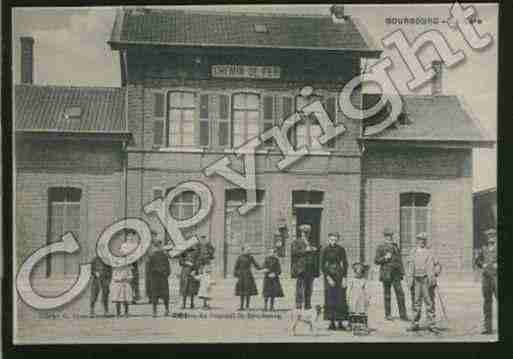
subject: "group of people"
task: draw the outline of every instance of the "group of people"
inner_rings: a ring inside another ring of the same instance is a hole
[[[95,306],[100,292],[105,315],[109,314],[109,299],[116,305],[116,316],[121,317],[121,308],[123,304],[124,314],[128,318],[130,303],[134,303],[138,289],[138,284],[134,279],[134,271],[138,270],[133,264],[112,268],[108,266],[97,256],[92,260],[92,278],[90,304],[90,316],[95,317]],[[201,236],[200,242],[188,249],[181,255],[179,262],[182,268],[180,276],[180,293],[183,298],[183,308],[185,308],[187,298],[190,297],[191,303],[191,308],[194,308],[194,297],[197,295],[204,300],[204,307],[208,307],[209,292],[213,282],[210,278],[210,262],[213,258],[214,250],[213,246],[206,241],[206,236]],[[168,255],[165,251],[163,241],[159,239],[157,232],[151,231],[152,238],[146,265],[146,291],[153,310],[153,316],[157,317],[157,305],[160,298],[163,302],[166,316],[169,315],[169,277],[171,273],[171,268]],[[135,231],[129,228],[125,233],[125,238],[119,249],[120,255],[125,256],[132,252],[138,245]]]
[[[360,262],[352,263],[353,277],[348,281],[348,261],[338,233],[329,233],[326,247],[320,249],[311,242],[311,225],[303,224],[298,227],[299,236],[291,242],[291,276],[296,280],[295,293],[296,310],[307,310],[312,308],[313,284],[319,269],[322,274],[324,285],[324,319],[330,322],[328,330],[347,330],[360,319],[366,325],[370,298],[367,288],[367,277],[370,266]],[[401,251],[393,238],[394,232],[387,227],[383,232],[384,241],[377,246],[374,264],[380,267],[379,276],[383,289],[385,319],[391,321],[391,292],[393,287],[395,293],[400,319],[409,322],[401,280],[406,279],[410,290],[413,316],[409,330],[414,331],[419,330],[423,303],[426,307],[428,330],[435,331],[435,295],[442,267],[429,246],[427,233],[416,234],[416,245],[409,254],[407,263],[404,267]],[[280,282],[281,266],[275,248],[270,249],[261,266],[254,258],[249,246],[242,246],[241,255],[237,258],[234,269],[235,284],[235,295],[240,297],[239,310],[249,309],[251,297],[259,294],[252,271],[253,267],[264,274],[263,283],[264,310],[274,310],[275,298],[283,297],[284,293]],[[203,308],[208,309],[212,284],[210,263],[214,258],[215,249],[205,236],[201,236],[199,242],[181,254],[179,260],[181,266],[179,291],[182,298],[182,308],[185,309],[189,297],[190,308],[194,308],[194,299],[197,295],[203,302]],[[107,315],[109,299],[116,304],[116,315],[121,316],[121,304],[127,317],[129,312],[129,305],[134,297],[132,265],[111,269],[97,256],[92,263],[91,316],[94,316],[94,306],[101,291],[104,310]],[[157,238],[157,233],[152,231],[152,247],[146,265],[146,287],[148,296],[153,307],[153,315],[157,316],[157,304],[159,299],[164,301],[165,314],[169,316],[169,289],[168,278],[171,272],[169,258],[163,247],[163,242]],[[477,266],[483,269],[482,275],[483,309],[485,319],[483,334],[492,334],[492,304],[497,292],[497,264],[496,231],[491,229],[486,232],[489,244],[481,250],[476,260]],[[129,254],[137,245],[135,230],[128,230],[119,252],[123,255]]]
[[[358,262],[352,265],[354,275],[348,284],[348,264],[346,251],[340,242],[340,237],[338,233],[328,233],[327,246],[321,249],[311,243],[311,225],[304,224],[299,227],[299,236],[291,243],[291,276],[296,279],[296,291],[295,295],[296,309],[303,310],[311,309],[312,305],[311,301],[313,284],[316,277],[318,268],[323,275],[324,285],[324,319],[330,321],[328,330],[348,330],[356,318],[362,318],[366,321],[370,298],[367,288],[367,277],[369,266]],[[317,260],[319,260],[319,266],[317,267]]]

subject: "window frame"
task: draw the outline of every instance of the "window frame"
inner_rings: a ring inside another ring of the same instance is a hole
[[[166,91],[166,103],[165,110],[166,108],[165,133],[166,139],[165,143],[167,148],[195,148],[199,147],[199,98],[199,92],[191,89],[173,89]],[[180,134],[180,140],[181,144],[171,144],[170,128],[171,122],[170,112],[174,109],[183,111],[188,110],[193,110],[192,127],[192,139],[193,143],[184,145],[183,142],[183,112],[181,112],[181,116],[180,125],[181,129]],[[193,107],[171,107],[171,97],[173,93],[188,94],[193,94]]]
[[[418,213],[417,209],[422,209],[426,211],[426,232],[430,238],[431,237],[432,225],[432,194],[427,192],[411,191],[407,192],[401,192],[399,195],[399,222],[400,226],[399,235],[399,242],[401,253],[404,255],[409,255],[408,251],[415,246],[415,236],[422,231],[417,230],[417,219]],[[403,228],[404,224],[402,218],[402,210],[411,210],[411,217],[409,220],[409,225],[411,229],[408,240],[409,249],[406,253],[402,245],[406,243],[406,238],[403,238]],[[401,197],[404,195],[412,195],[413,197],[412,205],[401,205]],[[427,196],[428,200],[427,204],[424,206],[416,205],[417,200],[417,196]]]
[[[311,131],[313,126],[319,127],[321,129],[321,133],[319,137],[322,136],[322,127],[318,123],[314,125],[313,123],[314,121],[311,117],[311,115],[305,116],[301,114],[300,110],[304,107],[316,101],[316,100],[310,98],[315,98],[319,99],[322,104],[324,100],[324,95],[317,93],[313,93],[307,98],[309,98],[305,105],[300,108],[298,106],[298,98],[305,98],[299,94],[294,95],[294,105],[295,111],[299,113],[302,118],[294,127],[294,146],[296,150],[301,147],[305,146],[311,151],[316,151],[323,150],[323,144],[318,148],[312,148],[312,135]],[[299,141],[298,133],[298,129],[301,125],[305,127],[305,139],[301,145],[301,146],[298,145]],[[304,125],[300,123],[304,121]]]
[[[60,241],[62,235],[71,230],[63,228],[68,226],[67,225],[69,221],[67,216],[69,207],[78,205],[78,218],[76,219],[78,224],[78,229],[72,231],[76,237],[77,240],[80,240],[82,229],[82,216],[84,191],[81,187],[71,186],[52,186],[47,188],[47,205],[48,209],[47,222],[47,232],[46,241],[47,245],[50,245],[59,241]],[[53,233],[54,218],[53,209],[55,204],[63,206],[62,225],[63,229],[62,233],[58,234],[55,239],[52,235]],[[70,193],[64,193],[64,200],[53,200],[54,195],[52,195],[52,191],[56,191],[54,190],[69,191],[78,190],[79,199],[74,201],[67,199]],[[45,275],[48,279],[52,274],[52,260],[53,256],[50,252],[46,257],[46,270]],[[64,276],[68,275],[66,273],[58,273]]]
[[[258,128],[256,136],[261,136],[263,126],[262,119],[263,114],[262,113],[262,98],[264,94],[260,92],[246,91],[236,91],[231,93],[230,100],[230,139],[231,149],[239,147],[255,136],[248,137],[248,127],[247,112],[254,112],[258,111],[257,122],[257,128]],[[243,95],[247,96],[249,95],[256,96],[258,100],[258,104],[257,109],[235,109],[235,97],[239,95]],[[247,114],[244,118],[244,135],[243,140],[240,144],[236,145],[235,142],[234,130],[235,126],[235,111],[243,111]]]
[[[233,215],[244,217],[244,216],[251,215],[251,212],[243,216],[238,213],[238,208],[246,202],[247,198],[242,200],[228,200],[228,191],[234,191],[241,190],[244,195],[247,193],[239,188],[231,188],[229,189],[225,189],[225,226],[226,230],[225,236],[229,246],[233,245],[232,240],[227,237],[232,235],[231,234],[232,223],[233,219]],[[257,189],[257,198],[256,207],[261,210],[261,221],[263,228],[259,246],[265,249],[266,243],[266,233],[265,231],[267,227],[266,218],[266,190],[264,189]],[[241,237],[244,241],[246,238],[247,221],[243,221],[244,230]],[[250,243],[250,246],[254,247],[255,243]]]

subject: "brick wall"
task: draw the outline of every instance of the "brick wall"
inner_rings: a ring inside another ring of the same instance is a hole
[[[167,90],[178,89],[198,92],[206,91],[229,94],[240,91],[255,91],[263,94],[270,93],[281,96],[297,96],[302,87],[311,86],[325,96],[337,97],[344,84],[335,82],[331,83],[322,82],[316,83],[310,82],[256,81],[228,80],[217,79],[201,80],[155,79],[147,79],[143,81],[133,82],[127,85],[128,91],[128,122],[129,130],[133,133],[135,141],[134,147],[138,148],[151,149],[153,145],[153,102],[152,93],[156,90]],[[355,121],[345,117],[339,108],[337,112],[337,123],[343,123],[347,131],[338,137],[335,146],[338,151],[347,155],[359,155],[359,149],[356,139],[360,131],[359,121]],[[353,95],[354,104],[359,105],[360,101],[360,93],[356,90]],[[278,117],[282,118],[280,110],[278,105]]]
[[[321,244],[325,245],[328,232],[336,231],[340,232],[343,238],[343,244],[347,251],[351,262],[358,260],[360,248],[359,233],[360,228],[359,197],[360,175],[356,173],[348,174],[295,174],[275,172],[257,175],[257,188],[265,190],[264,213],[264,242],[269,242],[277,228],[277,220],[282,214],[286,217],[289,229],[293,226],[292,201],[292,191],[299,190],[317,190],[325,192],[321,220]],[[142,203],[149,203],[152,199],[152,191],[154,187],[168,188],[185,181],[195,180],[205,183],[212,191],[214,198],[214,203],[210,217],[195,228],[195,234],[207,234],[216,248],[215,272],[221,275],[223,268],[223,259],[224,241],[226,237],[225,228],[225,190],[236,187],[217,176],[207,178],[200,172],[195,173],[186,171],[160,169],[144,170],[143,181]],[[139,184],[137,179],[142,171],[129,171],[129,188],[136,188]],[[139,206],[139,212],[150,224],[154,228],[163,235],[164,231],[155,218],[145,216]],[[287,258],[282,261],[283,270],[288,272],[289,266],[289,248],[287,248]],[[129,201],[130,208],[137,213],[137,207]],[[257,261],[263,261],[263,253],[257,256]],[[228,273],[231,274],[233,268],[228,268]]]
[[[383,237],[383,229],[387,226],[393,228],[397,237],[400,232],[399,201],[401,192],[423,192],[431,194],[431,245],[443,265],[445,274],[461,273],[470,271],[472,266],[472,203],[471,150],[444,149],[387,148],[369,149],[363,160],[363,171],[365,178],[365,252],[366,262],[373,262],[376,248]]]
[[[123,172],[119,145],[93,142],[42,142],[23,141],[17,143],[16,154],[15,192],[16,216],[20,221],[21,227],[17,234],[17,245],[23,246],[24,257],[47,243],[48,209],[48,188],[53,187],[76,187],[82,190],[80,217],[80,234],[78,240],[81,247],[79,257],[81,262],[89,261],[93,257],[97,238],[103,229],[122,216],[123,200]],[[44,273],[44,269],[41,265],[36,272],[39,276]]]
[[[204,153],[169,153],[153,149],[153,91],[158,90],[184,89],[228,94],[249,89],[265,94],[270,93],[281,96],[296,96],[303,86],[311,86],[326,96],[337,96],[344,83],[228,80],[224,79],[194,80],[168,79],[142,78],[128,83],[128,126],[136,141],[130,149],[128,160],[128,216],[142,215],[152,226],[163,234],[163,230],[155,218],[147,218],[142,211],[143,206],[150,201],[154,187],[168,188],[184,181],[197,180],[205,182],[211,189],[215,198],[211,218],[196,228],[199,233],[207,233],[213,239],[218,254],[216,258],[216,272],[221,273],[223,266],[223,240],[225,236],[225,190],[234,186],[217,176],[206,178],[202,172],[205,167],[226,155],[223,150]],[[348,119],[338,110],[337,121],[345,124],[346,132],[338,137],[334,153],[330,156],[313,156],[297,163],[285,173],[277,172],[276,165],[282,158],[278,152],[268,155],[258,155],[256,161],[257,187],[266,191],[265,215],[265,236],[271,239],[276,227],[276,220],[282,211],[290,219],[292,212],[291,206],[292,190],[317,189],[325,191],[324,209],[322,214],[321,235],[323,242],[330,231],[342,232],[348,254],[353,260],[358,260],[360,241],[360,207],[360,156],[357,138],[360,132],[360,122]],[[231,156],[233,170],[242,171],[242,162]],[[360,104],[360,93],[354,92],[354,104]],[[289,264],[286,258],[283,265],[286,270]],[[231,274],[232,268],[227,269]]]

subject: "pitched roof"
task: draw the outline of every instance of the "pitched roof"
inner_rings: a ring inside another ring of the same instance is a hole
[[[495,142],[480,125],[479,121],[472,113],[470,109],[463,100],[454,95],[438,95],[434,96],[426,95],[407,95],[402,96],[403,104],[403,111],[409,124],[405,125],[398,124],[397,122],[381,132],[374,135],[361,137],[367,140],[423,141],[464,142],[470,142],[485,145],[491,145]]]
[[[124,10],[118,13],[113,29],[110,43],[124,43],[165,45],[257,47],[266,48],[316,49],[377,51],[367,33],[360,23],[349,18],[343,23],[334,23],[330,16],[311,16],[260,14],[245,14],[210,12],[194,12],[178,10],[153,10],[145,9],[141,11]],[[256,31],[255,25],[264,25],[268,32]]]
[[[27,85],[15,85],[15,131],[39,131],[68,132],[127,133],[124,106],[124,90],[119,88],[83,87],[51,86]]]

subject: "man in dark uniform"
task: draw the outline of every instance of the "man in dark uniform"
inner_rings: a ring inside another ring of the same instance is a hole
[[[151,244],[148,250],[146,256],[147,254],[145,265],[145,285],[146,295],[148,299],[150,304],[152,304],[151,290],[151,286],[150,263],[149,259],[156,248],[156,244],[158,239],[158,234],[155,230],[151,230]]]
[[[311,230],[311,226],[307,224],[304,224],[299,227],[300,236],[293,241],[291,245],[292,278],[296,278],[296,308],[301,309],[311,309],[311,299],[313,286],[313,282],[315,278],[315,265],[318,254],[318,249],[310,244],[309,239],[309,235]]]
[[[482,269],[482,288],[483,302],[484,328],[481,334],[493,334],[492,325],[493,297],[497,298],[497,258],[496,235],[496,229],[490,229],[485,232],[487,239],[487,246],[482,249],[476,261],[477,266]]]
[[[389,228],[385,228],[384,233],[384,243],[380,244],[376,250],[375,263],[376,265],[380,265],[380,281],[382,282],[384,293],[385,319],[388,320],[393,320],[391,316],[391,287],[393,286],[398,305],[401,320],[407,321],[409,320],[406,312],[405,297],[401,282],[404,276],[404,269],[400,250],[397,245],[393,242],[393,231]]]
[[[148,268],[151,279],[151,297],[153,312],[153,317],[157,317],[157,309],[158,299],[162,298],[165,308],[165,315],[169,316],[169,285],[168,278],[171,272],[169,260],[168,256],[163,249],[163,242],[157,239],[155,242],[155,251],[150,255]]]
[[[101,298],[104,310],[105,317],[108,315],[108,310],[109,288],[111,280],[112,274],[112,268],[103,262],[100,257],[96,256],[93,260],[91,264],[92,276],[91,293],[90,302],[90,317],[95,317],[95,309],[94,309],[98,296],[101,290]]]

